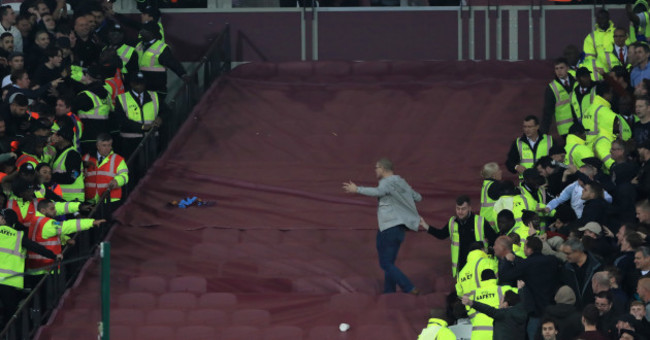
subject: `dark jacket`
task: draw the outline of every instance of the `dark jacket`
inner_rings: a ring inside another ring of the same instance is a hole
[[[607,212],[609,208],[609,203],[605,199],[601,198],[598,198],[585,201],[582,215],[580,219],[578,219],[578,225],[584,225],[589,222],[597,222],[602,225],[607,225]]]
[[[560,265],[556,257],[552,256],[543,255],[539,253],[534,253],[522,261],[508,262],[504,266],[499,268],[499,278],[507,281],[511,281],[520,279],[524,281],[530,292],[531,298],[527,300],[527,311],[532,312],[534,317],[541,317],[547,305],[551,304],[558,287],[558,281]]]
[[[593,255],[587,253],[587,261],[583,264],[585,273],[584,278],[580,284],[578,278],[576,271],[577,269],[577,265],[566,262],[562,270],[561,283],[567,285],[572,288],[576,296],[576,306],[582,308],[586,305],[594,301],[594,296],[592,288],[592,280],[593,274],[600,270],[602,267],[601,263],[597,261]]]
[[[573,340],[584,331],[581,321],[582,316],[580,312],[576,309],[574,305],[564,304],[553,305],[547,306],[544,318],[552,318],[557,322],[559,331],[557,339],[560,340]]]
[[[524,301],[522,301],[516,305],[508,308],[497,309],[491,306],[475,301],[472,306],[479,312],[486,314],[494,319],[493,328],[493,339],[497,340],[520,339],[525,339],[526,329],[526,324],[528,317],[524,305]]]
[[[516,174],[515,166],[520,164],[521,158],[518,150],[517,143],[516,139],[512,144],[507,157],[506,164],[505,162],[507,168],[511,173]],[[543,146],[540,142],[544,136],[540,131],[539,135],[538,140],[533,149],[532,147],[533,154],[536,154],[537,148],[542,147],[546,147],[545,142]],[[527,137],[523,134],[518,138],[530,148]],[[553,138],[550,136],[545,136],[548,138]]]
[[[542,121],[540,125],[540,132],[548,134],[550,131],[551,122],[555,119],[555,113],[556,97],[553,91],[550,86],[546,86],[544,97],[543,113],[542,117]],[[567,86],[562,85],[569,94],[571,94],[573,86],[576,80],[573,76],[569,74],[568,76],[569,80],[569,85]],[[562,83],[556,76],[555,78],[561,85]]]

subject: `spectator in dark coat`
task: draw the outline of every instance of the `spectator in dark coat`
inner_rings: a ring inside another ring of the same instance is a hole
[[[602,225],[607,224],[607,212],[609,208],[609,203],[604,198],[604,190],[601,184],[594,182],[586,183],[583,190],[581,199],[585,201],[582,215],[578,221],[578,225],[584,225],[590,222],[597,222]]]
[[[594,301],[591,281],[593,274],[602,269],[601,263],[593,256],[586,252],[581,241],[577,239],[571,238],[565,241],[561,247],[561,251],[567,255],[567,262],[562,270],[561,282],[571,287],[576,295],[577,299],[576,305],[580,308]]]
[[[583,232],[582,242],[584,245],[586,250],[597,257],[602,263],[611,263],[614,259],[617,252],[616,241],[616,237],[604,235],[602,226],[597,222],[588,222],[577,230]]]
[[[638,173],[636,177],[630,182],[635,185],[637,190],[637,200],[649,199],[650,195],[650,140],[638,146],[637,150],[639,155],[639,158],[641,162],[641,168]]]
[[[639,167],[635,163],[629,162],[624,162],[612,164],[611,172],[613,175],[615,186],[614,192],[612,192],[613,199],[612,204],[609,208],[608,213],[609,226],[614,232],[623,223],[629,222],[635,220],[635,213],[634,208],[637,196],[636,188],[631,182],[638,171]],[[612,143],[612,149],[621,148],[620,144]]]
[[[556,304],[547,307],[545,313],[545,318],[551,318],[557,322],[557,328],[559,332],[557,339],[562,340],[573,340],[584,330],[581,321],[581,313],[575,308],[576,297],[574,291],[568,286],[562,286],[557,292],[554,299]]]
[[[531,314],[527,329],[530,338],[534,337],[546,307],[552,302],[554,294],[558,285],[559,270],[560,266],[556,257],[541,254],[543,245],[541,240],[534,236],[530,236],[526,239],[526,243],[524,251],[527,258],[518,262],[507,262],[506,265],[499,269],[499,277],[505,281],[522,280],[525,282],[525,290],[529,291],[531,298],[526,301],[526,308]],[[514,256],[510,255],[508,260],[513,259],[514,261]]]

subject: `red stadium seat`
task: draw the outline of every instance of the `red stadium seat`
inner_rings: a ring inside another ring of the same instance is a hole
[[[225,326],[228,324],[229,320],[227,313],[224,311],[216,309],[200,309],[188,311],[186,322],[189,325],[203,325],[219,327]]]
[[[142,276],[131,278],[129,281],[129,290],[133,292],[148,292],[157,294],[161,294],[165,292],[167,287],[167,283],[165,279],[159,276],[148,275],[146,276]]]
[[[303,340],[304,332],[301,328],[293,326],[276,326],[274,327],[270,327],[264,330],[262,340]]]
[[[174,332],[172,327],[166,326],[142,326],[136,328],[135,335],[136,335],[135,339],[142,340],[175,340]]]
[[[199,294],[207,292],[207,281],[204,277],[194,276],[184,276],[182,277],[178,277],[170,280],[169,289],[172,292],[184,292],[199,293]]]
[[[261,331],[257,327],[245,326],[234,326],[225,329],[221,332],[219,340],[244,340],[261,339]]]
[[[237,297],[231,293],[226,293],[216,292],[214,293],[207,293],[200,296],[198,303],[200,308],[218,308],[229,307],[237,304]]]
[[[134,337],[134,332],[131,326],[124,326],[111,324],[110,329],[110,338],[113,339],[117,340],[126,339],[124,340],[133,339]],[[111,323],[113,322],[111,319]]]
[[[205,340],[213,340],[217,339],[217,333],[213,327],[205,326],[185,326],[187,327],[182,327],[177,330],[176,335],[177,339]]]
[[[156,309],[148,312],[146,316],[146,324],[149,325],[174,326],[180,326],[185,325],[185,312],[181,310],[173,309]]]
[[[174,292],[170,293],[166,293],[161,295],[158,300],[158,308],[168,308],[172,309],[177,308],[191,309],[197,307],[197,299],[195,295],[190,293],[182,292]]]
[[[148,309],[156,307],[156,299],[154,295],[150,293],[138,292],[131,293],[124,293],[119,296],[118,301],[118,306],[121,308],[125,308]]]
[[[142,310],[136,309],[124,309],[116,308],[111,310],[110,319],[111,325],[124,325],[135,326],[142,325],[145,320],[145,314]]]
[[[374,298],[368,294],[358,293],[343,293],[334,295],[330,298],[330,302],[329,306],[330,310],[337,311],[362,311],[366,309],[366,307],[372,303]]]
[[[255,309],[246,309],[244,310],[239,310],[234,312],[232,316],[232,324],[235,325],[247,326],[264,327],[268,326],[270,323],[270,314],[267,310]]]

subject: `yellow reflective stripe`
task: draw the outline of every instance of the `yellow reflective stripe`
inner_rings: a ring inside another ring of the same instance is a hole
[[[476,263],[474,273],[474,277],[477,289],[478,288],[480,288],[480,276],[478,271],[480,263],[483,259],[484,258],[480,258]]]
[[[29,253],[27,257],[28,259],[35,260],[52,260],[48,258],[38,254],[34,253]],[[56,242],[59,243],[60,245],[60,242]]]
[[[163,67],[141,67],[140,69],[141,71],[156,72],[164,72],[167,70]]]
[[[81,114],[80,112],[79,117],[81,118],[95,120],[108,120],[108,116],[101,116],[94,114]],[[98,108],[97,109],[98,111]]]
[[[567,119],[563,120],[557,122],[558,125],[565,124],[573,122],[573,119],[569,118],[571,119]]]
[[[76,228],[77,232],[83,231],[82,230],[82,228],[81,221],[82,220],[78,219],[76,221]]]
[[[561,106],[558,104],[560,101],[560,92],[558,88],[555,80],[551,82],[550,85],[553,91],[556,98],[556,106]]]
[[[33,232],[31,236],[31,239],[35,241],[37,237],[37,232],[39,228],[40,230],[39,226],[41,222],[45,217],[41,216],[40,218],[39,216],[34,225]]]
[[[84,193],[84,189],[79,189],[63,188],[62,186],[62,193]]]
[[[122,132],[119,134],[123,137],[130,138],[137,138],[144,137],[144,134],[140,133],[130,133]]]
[[[123,169],[118,171],[117,171],[116,175],[119,175],[123,173],[128,173],[128,169]]]
[[[474,326],[473,328],[472,326],[472,331],[493,331],[493,327],[491,326]]]
[[[575,144],[571,149],[569,152],[569,161],[572,165],[574,163],[573,160],[573,153],[574,149],[579,145],[577,144]]]

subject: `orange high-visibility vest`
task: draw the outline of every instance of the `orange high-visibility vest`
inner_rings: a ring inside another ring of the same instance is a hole
[[[41,162],[39,160],[31,155],[23,153],[16,161],[15,166],[19,169],[23,164],[27,163],[31,163],[35,170],[36,166]]]
[[[7,208],[12,210],[16,213],[18,218],[18,222],[28,227],[35,214],[38,203],[41,199],[35,198],[34,200],[30,201],[28,205],[23,204],[22,206],[13,198],[8,200],[7,204]]]
[[[127,170],[122,170],[118,171],[117,168],[124,159],[123,157],[112,152],[102,163],[98,169],[97,164],[97,159],[87,154],[83,158],[83,162],[90,162],[91,166],[86,170],[85,185],[85,196],[86,200],[91,200],[98,196],[102,196],[107,189],[110,182],[118,175]],[[110,195],[111,201],[120,200],[122,196],[122,189],[119,187],[110,191]]]
[[[45,216],[40,215],[35,217],[29,227],[29,236],[31,240],[36,242],[53,252],[55,254],[61,254],[61,243],[60,234],[56,236],[46,239],[42,238],[42,232],[43,228],[51,219]],[[28,250],[27,255],[26,267],[30,269],[36,269],[48,266],[53,264],[54,260],[35,253]]]

